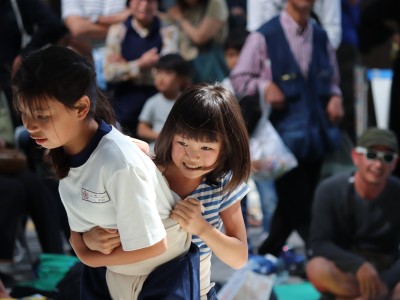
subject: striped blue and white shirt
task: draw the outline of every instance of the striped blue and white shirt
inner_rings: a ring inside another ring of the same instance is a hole
[[[231,174],[227,174],[226,176],[214,185],[211,185],[204,179],[201,183],[187,198],[195,198],[199,200],[204,207],[204,211],[202,213],[203,218],[214,227],[219,230],[221,230],[223,225],[220,213],[238,201],[239,201],[250,191],[250,187],[243,181],[237,188],[230,192],[222,193],[223,189],[227,184],[231,178]],[[192,237],[192,241],[199,247],[201,256],[211,252],[211,250],[198,236],[194,235]]]

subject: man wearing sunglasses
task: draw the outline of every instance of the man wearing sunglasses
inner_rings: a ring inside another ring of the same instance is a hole
[[[388,130],[375,128],[370,128],[363,133],[351,154],[355,168],[355,172],[347,172],[335,175],[321,182],[315,193],[312,215],[310,238],[311,249],[313,258],[307,263],[307,274],[309,279],[322,294],[321,299],[400,299],[400,253],[399,249],[400,239],[400,180],[391,175],[398,161],[398,142],[394,133]]]

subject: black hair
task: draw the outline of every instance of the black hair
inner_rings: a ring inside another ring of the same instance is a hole
[[[178,76],[183,76],[187,77],[190,76],[190,63],[185,60],[180,54],[167,54],[165,55],[160,57],[158,61],[155,66],[155,69],[164,70],[170,70],[176,72]]]
[[[224,190],[231,191],[235,188],[243,181],[248,179],[251,165],[250,160],[248,135],[246,128],[238,102],[232,93],[219,84],[204,84],[193,85],[182,92],[172,108],[156,142],[154,162],[158,165],[168,167],[172,160],[171,151],[173,138],[177,134],[189,139],[202,140],[213,142],[220,141],[222,145],[218,159],[214,168],[207,174],[206,178],[208,182],[216,182],[232,171],[232,177]]]
[[[13,101],[17,112],[21,106],[26,107],[32,112],[35,108],[40,107],[48,101],[58,101],[70,109],[73,109],[76,102],[83,96],[87,96],[90,100],[90,108],[87,118],[94,118],[99,124],[102,119],[110,124],[115,125],[115,119],[113,110],[108,100],[96,84],[96,76],[93,64],[88,59],[74,51],[66,47],[58,46],[51,46],[29,55],[24,59],[12,82],[14,96]],[[57,178],[62,178],[66,177],[69,171],[69,166],[66,162],[66,154],[62,146],[54,149],[49,150],[47,157]]]
[[[242,48],[245,43],[246,39],[249,34],[249,33],[246,29],[241,27],[238,27],[230,31],[223,45],[223,49],[225,50],[230,49],[234,49],[240,52]]]

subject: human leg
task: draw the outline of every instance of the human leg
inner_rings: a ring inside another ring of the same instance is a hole
[[[6,289],[1,279],[0,281],[0,299],[7,298],[7,299],[11,297],[10,296],[6,290]]]
[[[268,236],[260,246],[257,252],[262,255],[269,253],[275,256],[279,256],[286,241],[293,229],[294,228],[290,220],[287,218],[285,210],[285,201],[278,196],[278,201],[277,206],[274,212],[270,226],[270,231]]]
[[[321,162],[316,163],[301,163],[295,168],[280,178],[275,182],[278,201],[276,209],[274,213],[268,237],[259,248],[259,253],[264,254],[269,253],[277,256],[281,253],[282,249],[293,230],[297,230],[304,242],[308,245],[308,239],[310,220],[313,189],[317,183],[316,174],[319,174]]]
[[[0,192],[1,196],[0,205],[0,240],[1,244],[0,251],[0,261],[13,261],[14,247],[16,239],[18,224],[23,208],[23,202],[26,195],[23,186],[19,181],[14,179],[13,177],[0,175]]]
[[[35,174],[29,171],[23,171],[15,177],[22,183],[26,190],[27,194],[25,205],[25,209],[34,223],[43,252],[48,253],[54,253],[63,254],[64,252],[60,229],[57,206],[55,201],[56,201],[42,178]]]
[[[400,300],[400,282],[396,284],[391,294],[390,299],[393,300]]]
[[[255,178],[254,181],[257,188],[259,194],[261,207],[263,215],[263,230],[265,233],[270,231],[271,218],[276,207],[277,203],[277,197],[274,182],[273,180]]]
[[[316,289],[322,292],[328,292],[332,294],[341,297],[345,297],[352,298],[359,296],[359,289],[358,284],[356,278],[352,274],[344,272],[337,267],[333,262],[322,257],[315,257],[308,262],[306,266],[306,270],[307,276]]]

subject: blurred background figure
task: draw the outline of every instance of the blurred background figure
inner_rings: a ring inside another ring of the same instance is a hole
[[[178,54],[166,54],[168,55],[161,56],[154,68],[154,80],[158,93],[151,97],[147,100],[139,117],[139,121],[137,133],[138,137],[150,143],[150,149],[151,153],[154,153],[154,145],[171,109],[179,95],[184,89],[190,85],[190,65]]]

